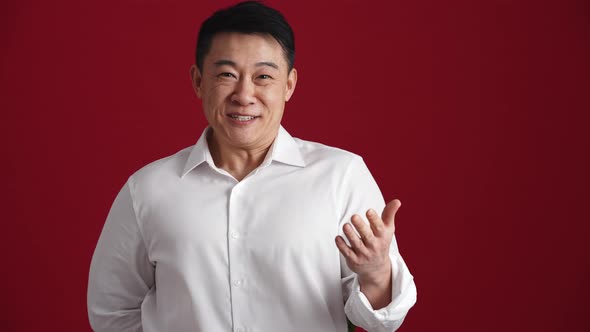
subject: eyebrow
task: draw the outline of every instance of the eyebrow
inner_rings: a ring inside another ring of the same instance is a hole
[[[256,67],[263,66],[268,66],[278,70],[279,69],[278,65],[273,62],[258,62],[257,64],[256,62]]]
[[[234,67],[236,66],[236,63],[230,60],[226,60],[222,59],[215,62],[214,63],[215,66],[218,67],[225,65],[228,65]]]
[[[226,65],[228,65],[232,67],[236,67],[236,63],[234,61],[223,59],[222,59],[215,62],[214,63],[215,66],[218,67]],[[262,61],[264,62],[259,62],[254,65],[257,67],[266,66],[279,70],[279,67],[276,63],[268,61]]]

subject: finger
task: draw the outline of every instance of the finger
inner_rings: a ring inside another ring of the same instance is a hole
[[[346,259],[355,261],[357,258],[356,254],[353,249],[348,246],[342,236],[337,236],[335,239],[336,245],[338,248],[340,252]]]
[[[398,199],[394,199],[387,204],[383,211],[382,215],[382,219],[385,224],[385,225],[390,226],[388,225],[394,226],[395,224],[395,216],[398,210],[401,205],[401,203]]]
[[[378,237],[384,235],[386,230],[386,229],[385,225],[383,221],[379,216],[373,209],[369,209],[366,213],[367,218],[370,224],[371,229],[374,235]]]
[[[355,214],[355,215],[352,216],[351,221],[355,228],[358,232],[361,238],[365,245],[369,244],[374,239],[374,235],[369,225],[363,221],[363,219],[359,216]]]
[[[348,223],[343,226],[344,233],[349,242],[352,249],[358,254],[362,253],[365,250],[364,245],[361,239],[357,234],[353,228],[354,227],[350,224]]]

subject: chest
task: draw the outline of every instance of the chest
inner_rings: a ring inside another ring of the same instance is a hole
[[[297,169],[292,168],[282,173],[266,174],[262,172],[237,183],[225,177],[194,177],[174,186],[163,188],[146,206],[140,220],[149,252],[154,260],[162,260],[168,256],[181,257],[187,253],[199,253],[212,257],[226,257],[227,250],[232,247],[232,243],[239,243],[240,247],[254,256],[265,257],[270,253],[281,256],[299,255],[334,249],[333,239],[337,235],[339,218],[335,180],[328,176],[310,177]]]

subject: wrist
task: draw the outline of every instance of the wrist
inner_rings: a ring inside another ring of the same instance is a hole
[[[361,292],[365,295],[374,311],[386,307],[391,302],[392,296],[392,277],[391,263],[389,262],[383,268],[368,274],[358,275],[358,280]]]
[[[367,287],[379,287],[377,288],[385,287],[391,284],[392,273],[391,269],[392,269],[390,260],[388,259],[386,263],[380,268],[376,270],[362,274],[358,274],[359,285],[360,284]]]

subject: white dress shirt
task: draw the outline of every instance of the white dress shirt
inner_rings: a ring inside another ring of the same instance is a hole
[[[107,218],[91,263],[88,290],[88,309],[91,326],[96,331],[180,332],[185,331],[219,332],[223,331],[246,332],[347,332],[346,316],[356,325],[370,331],[392,331],[397,329],[416,300],[416,289],[412,277],[399,253],[394,238],[390,252],[393,276],[392,302],[384,308],[375,311],[360,290],[356,275],[350,271],[333,241],[354,213],[362,215],[371,207],[380,212],[384,207],[384,200],[372,176],[359,156],[333,147],[293,138],[282,127],[263,163],[240,182],[215,165],[208,148],[205,130],[196,145],[145,166],[130,177],[116,198]]]

